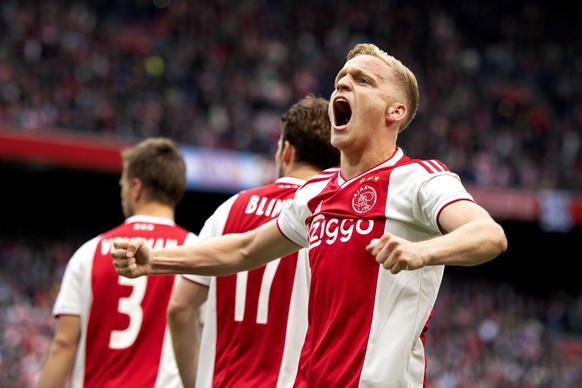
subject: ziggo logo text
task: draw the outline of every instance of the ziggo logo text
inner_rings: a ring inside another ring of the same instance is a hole
[[[346,242],[350,240],[355,232],[360,235],[367,235],[373,230],[374,224],[374,220],[370,219],[342,219],[342,220],[335,218],[326,219],[324,215],[320,214],[313,218],[309,231],[309,247],[312,248],[319,246],[323,242],[329,245],[334,244],[338,239],[342,242]]]

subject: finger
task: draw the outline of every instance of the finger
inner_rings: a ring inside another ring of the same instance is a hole
[[[373,253],[375,257],[375,260],[386,269],[390,269],[393,264],[392,252],[391,245],[389,244],[383,244],[383,246],[379,249]]]
[[[127,248],[126,257],[131,258],[129,257],[134,257],[134,256],[138,250],[142,247],[142,240],[138,238],[138,239],[131,239]]]
[[[124,254],[124,250],[122,249],[112,249],[110,254],[113,258],[115,263],[115,260],[123,258],[125,256]]]
[[[125,238],[115,238],[113,242],[113,248],[116,249],[125,249],[129,243],[129,239]]]
[[[116,272],[120,275],[129,278],[135,278],[139,276],[137,273],[138,268],[136,264],[134,263],[131,264],[124,268],[116,268]]]
[[[386,252],[385,260],[382,264],[385,269],[390,271],[392,274],[396,274],[403,270],[407,264],[407,263],[400,258],[402,254],[399,244],[395,241],[386,245],[384,249]]]
[[[121,259],[115,259],[113,260],[113,264],[116,269],[122,269],[130,267],[133,264],[135,264],[135,259],[131,258],[132,259],[119,258]]]
[[[121,276],[128,277],[129,277],[130,271],[128,269],[122,268],[116,268],[116,273]]]
[[[384,268],[389,269],[393,266],[396,259],[395,251],[398,247],[398,241],[389,240],[382,243],[384,244],[377,244],[382,246],[377,246],[378,250],[375,254],[376,261],[384,266]]]
[[[372,239],[368,245],[367,244],[366,249],[368,252],[372,252],[374,248],[375,248],[379,241],[379,239],[375,238],[376,239]]]
[[[408,271],[413,269],[409,264],[407,260],[398,260],[394,262],[390,268],[391,273],[396,274],[402,271]]]

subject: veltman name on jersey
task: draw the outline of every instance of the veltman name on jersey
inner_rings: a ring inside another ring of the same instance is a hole
[[[374,219],[342,219],[332,218],[326,219],[323,214],[319,214],[312,219],[309,229],[309,247],[312,248],[319,246],[323,242],[329,245],[334,244],[338,239],[342,242],[348,242],[352,237],[354,232],[362,236],[372,232],[374,225]]]
[[[148,246],[149,247],[155,249],[160,248],[171,247],[175,247],[179,245],[178,240],[169,238],[148,238],[136,236],[143,239]],[[107,238],[102,240],[101,245],[101,254],[106,255],[110,254],[113,245],[113,241],[117,238]]]
[[[270,199],[266,197],[261,197],[257,195],[252,195],[249,199],[245,211],[246,214],[255,214],[259,216],[265,216],[274,218],[278,216],[285,206],[293,200],[291,199]]]

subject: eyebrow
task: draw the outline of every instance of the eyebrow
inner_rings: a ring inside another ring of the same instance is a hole
[[[337,84],[338,80],[344,77],[347,72],[348,72],[348,68],[343,67],[340,71],[336,76],[334,83]]]
[[[341,69],[337,75],[334,84],[337,85],[338,80],[344,77],[348,73],[352,75],[352,77],[356,77],[361,76],[369,79],[371,83],[375,85],[377,83],[377,79],[385,79],[382,76],[365,71],[359,68],[356,68],[349,66]]]

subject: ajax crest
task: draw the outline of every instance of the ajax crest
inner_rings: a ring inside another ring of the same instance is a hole
[[[365,214],[371,211],[374,207],[377,201],[377,194],[375,189],[369,185],[365,184],[360,186],[353,195],[352,202],[352,208],[355,213],[360,214]]]

